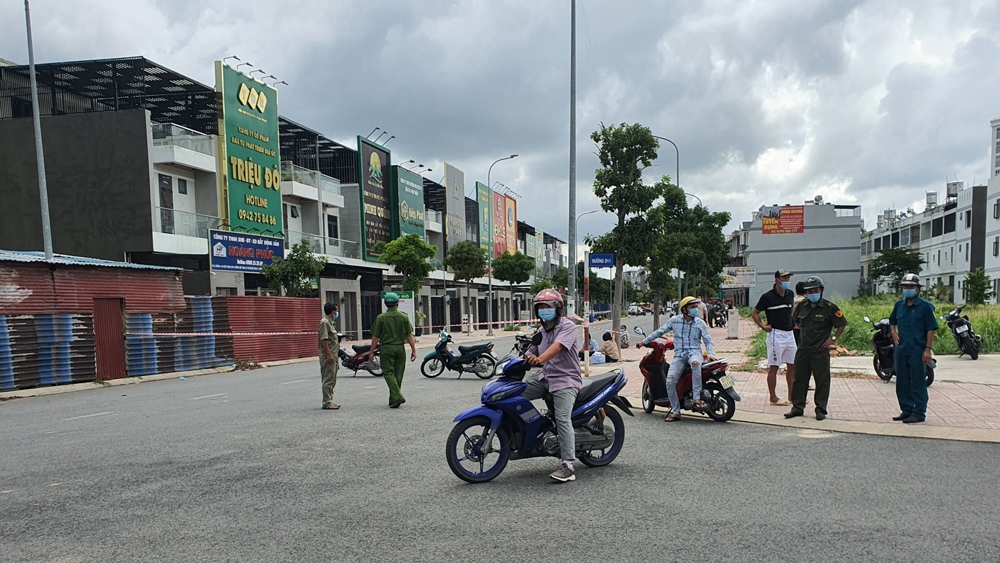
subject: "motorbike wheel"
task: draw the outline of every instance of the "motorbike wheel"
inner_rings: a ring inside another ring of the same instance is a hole
[[[649,388],[648,383],[644,381],[643,383],[641,396],[642,406],[645,413],[651,414],[655,408],[655,403],[651,396]]]
[[[930,387],[934,380],[934,369],[929,366],[925,367],[926,379],[926,387]]]
[[[714,382],[705,385],[704,389],[710,393],[710,397],[706,402],[706,408],[704,411],[709,417],[718,422],[725,422],[731,419],[735,413],[736,407],[735,400],[727,394],[721,385]]]
[[[596,452],[593,451],[579,455],[578,458],[584,465],[591,467],[599,467],[608,465],[617,457],[623,447],[625,436],[625,429],[622,415],[615,409],[607,404],[603,409],[606,415],[604,422],[605,427],[611,422],[613,426],[614,438],[612,444],[606,449],[600,451],[600,455],[595,455]]]
[[[509,439],[505,432],[497,430],[488,454],[479,453],[483,446],[491,424],[491,420],[483,415],[462,421],[453,428],[447,439],[445,452],[448,465],[456,476],[469,483],[483,483],[491,480],[502,472],[509,460]]]
[[[495,375],[497,362],[490,354],[485,354],[476,359],[473,371],[480,379],[490,379]]]
[[[383,377],[383,372],[381,368],[380,359],[379,355],[377,354],[372,358],[379,367],[367,370],[372,376],[379,377]]]
[[[972,360],[978,359],[979,354],[979,350],[972,338],[967,335],[962,335],[961,345],[962,349],[969,355]]]
[[[425,377],[432,378],[439,376],[444,372],[445,366],[444,362],[438,357],[432,357],[424,360],[421,365],[421,372]]]
[[[877,355],[873,357],[873,367],[876,373],[881,380],[888,382],[892,377],[892,373],[887,371],[882,370],[880,361]]]

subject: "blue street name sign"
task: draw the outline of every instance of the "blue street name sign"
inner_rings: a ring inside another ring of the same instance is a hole
[[[613,268],[615,265],[615,255],[610,253],[608,254],[590,254],[590,261],[589,268]]]

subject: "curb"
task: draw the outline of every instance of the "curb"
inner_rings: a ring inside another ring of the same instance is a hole
[[[186,378],[221,373],[237,372],[232,364],[215,368],[141,376],[127,377],[118,379],[39,387],[30,389],[0,392],[0,401],[4,401],[23,398],[47,396],[64,393],[82,391],[137,384],[145,382],[175,379],[182,377]],[[313,361],[318,361],[318,356],[311,357],[259,363],[260,367],[273,367]]]
[[[771,426],[807,430],[907,438],[927,439],[1000,444],[1000,432],[994,430],[915,425],[904,425],[900,423],[881,423],[862,421],[836,420],[829,418],[823,421],[818,421],[805,416],[792,419],[785,419],[781,416],[737,410],[732,421],[739,423]],[[641,398],[627,397],[630,402],[641,406]]]

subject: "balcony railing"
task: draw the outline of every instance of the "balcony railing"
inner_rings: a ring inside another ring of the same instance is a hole
[[[281,177],[282,181],[292,181],[313,187],[315,187],[334,194],[341,195],[341,184],[339,180],[323,174],[317,171],[312,170],[296,165],[289,161],[283,161],[281,164]]]
[[[443,225],[443,214],[437,211],[429,209],[425,209],[425,217],[427,221],[435,222],[439,224]]]
[[[180,210],[157,207],[154,220],[157,232],[208,239],[208,229],[218,229],[220,224],[220,218]]]
[[[319,235],[288,230],[284,238],[284,245],[286,249],[290,249],[294,245],[300,242],[306,242],[313,253],[349,258],[360,259],[360,246],[357,242],[327,237],[323,237]]]
[[[210,156],[215,156],[215,142],[211,136],[171,123],[153,123],[151,127],[154,146],[178,146]]]

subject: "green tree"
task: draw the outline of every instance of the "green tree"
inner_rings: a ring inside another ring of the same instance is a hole
[[[974,307],[983,305],[995,296],[991,288],[991,279],[985,272],[983,268],[977,268],[966,275],[962,286],[965,293],[965,302]]]
[[[514,285],[523,283],[528,280],[535,269],[535,260],[522,253],[518,252],[513,254],[505,253],[493,260],[493,276],[498,280],[510,283],[511,302],[513,303],[513,289]]]
[[[900,293],[900,282],[903,276],[907,273],[919,274],[925,261],[917,250],[907,247],[899,247],[883,250],[871,263],[869,269],[869,278],[874,281],[883,278],[889,278],[893,293]]]
[[[540,292],[545,289],[549,289],[553,288],[552,283],[548,280],[544,279],[534,282],[530,287],[528,292],[532,295],[536,295]]]
[[[273,263],[261,267],[261,273],[268,282],[269,286],[280,294],[293,297],[304,297],[312,294],[312,285],[311,280],[319,277],[327,262],[326,258],[313,254],[307,241],[301,241],[294,245],[289,253],[282,259],[277,257]]]
[[[606,127],[602,123],[599,130],[592,133],[591,138],[597,145],[600,168],[595,172],[594,193],[599,198],[602,210],[614,214],[617,220],[612,232],[597,238],[588,237],[588,242],[597,251],[610,251],[616,254],[614,285],[616,295],[621,295],[623,288],[623,268],[625,264],[640,266],[646,263],[645,254],[653,240],[644,215],[662,195],[669,178],[650,186],[643,183],[642,173],[657,157],[658,142],[647,127],[637,124],[630,125],[623,123],[619,126]],[[621,318],[620,298],[612,306],[612,317],[614,326],[619,326]]]
[[[471,280],[486,275],[487,259],[486,251],[477,243],[468,240],[457,243],[449,249],[444,261],[444,266],[452,269],[456,279],[466,281],[467,289],[467,296],[471,294]],[[472,309],[470,305],[470,310],[468,330],[471,334]]]
[[[551,278],[552,282],[556,288],[564,288],[568,291],[568,268],[559,266],[553,274]],[[578,277],[577,279],[582,279]]]
[[[372,251],[382,262],[395,268],[403,276],[402,291],[419,292],[422,283],[433,270],[433,265],[427,261],[436,256],[437,247],[427,243],[418,234],[410,234],[404,237],[398,238],[388,243],[377,243]]]

